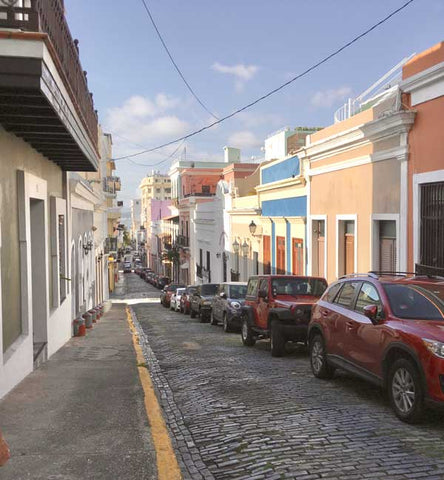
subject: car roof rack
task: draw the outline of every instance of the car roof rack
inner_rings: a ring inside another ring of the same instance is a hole
[[[395,271],[385,270],[381,271],[373,270],[368,273],[371,273],[377,276],[386,276],[384,275],[391,276],[399,276],[414,275],[412,276],[418,275],[414,272],[399,271]]]
[[[378,275],[374,272],[367,272],[365,273],[355,273],[343,275],[338,278],[341,279],[348,278],[361,277],[365,277],[378,278]]]

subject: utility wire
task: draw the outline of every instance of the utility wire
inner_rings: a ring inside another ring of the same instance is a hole
[[[139,166],[148,167],[152,167],[157,166],[171,159],[183,145],[186,142],[183,140],[176,148],[174,151],[162,160],[158,162],[151,164],[145,164],[139,163],[135,161],[130,158],[126,158],[133,164]]]
[[[392,12],[381,20],[357,36],[347,43],[304,71],[283,84],[252,102],[224,117],[187,135],[158,146],[133,154],[113,159],[118,160],[128,158],[155,151],[175,143],[182,141],[199,134],[225,121],[250,108],[286,87],[297,80],[303,77],[331,59],[386,22],[392,17],[404,9],[415,0],[409,0],[400,7]]]
[[[172,56],[157,26],[151,13],[145,0],[141,0],[142,3],[148,15],[165,50],[173,65],[187,87],[188,89],[196,100],[203,108],[203,109],[218,121],[218,117],[211,112],[199,98],[185,78]]]

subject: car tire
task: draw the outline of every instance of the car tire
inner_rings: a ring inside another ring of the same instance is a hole
[[[190,312],[190,316],[191,318],[195,318],[196,317],[196,313],[191,307]]]
[[[254,346],[256,342],[256,340],[254,336],[251,328],[248,324],[248,320],[245,316],[242,320],[241,327],[241,333],[242,343],[246,346]]]
[[[282,357],[285,353],[285,345],[286,341],[285,338],[280,330],[279,322],[276,320],[272,320],[270,329],[271,351],[271,355],[274,357]]]
[[[420,421],[424,413],[424,391],[420,375],[417,368],[411,360],[404,358],[399,358],[390,366],[388,377],[388,393],[391,405],[397,417],[404,422],[414,424]]]
[[[227,314],[228,313],[224,312],[223,317],[223,330],[225,333],[229,333],[232,331],[230,323],[228,320]]]
[[[316,334],[310,342],[309,351],[310,349],[310,363],[312,371],[314,376],[321,379],[328,379],[333,377],[334,373],[334,368],[329,365],[327,361],[325,345],[323,337],[319,334]]]
[[[217,320],[214,316],[213,310],[212,309],[210,316],[210,321],[211,325],[216,326],[218,325],[218,321]]]

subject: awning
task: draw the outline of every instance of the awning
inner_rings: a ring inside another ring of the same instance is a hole
[[[170,220],[179,219],[179,215],[171,215],[173,216],[162,217],[161,220]]]
[[[189,264],[190,263],[186,262],[180,265],[181,270],[182,269],[187,269],[189,268]]]

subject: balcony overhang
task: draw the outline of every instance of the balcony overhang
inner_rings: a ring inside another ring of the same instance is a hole
[[[68,93],[61,79],[44,39],[31,41],[16,39],[7,39],[0,36],[0,124],[6,130],[21,138],[43,155],[66,171],[96,171],[100,162],[96,148],[97,140],[91,137],[78,113],[75,103]]]

